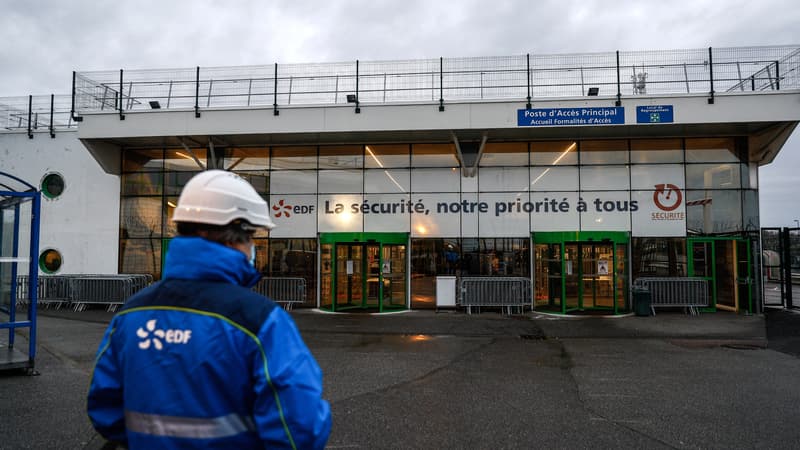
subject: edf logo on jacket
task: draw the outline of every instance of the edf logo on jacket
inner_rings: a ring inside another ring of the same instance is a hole
[[[181,330],[171,329],[165,330],[156,328],[156,318],[146,322],[145,329],[139,327],[136,332],[137,335],[141,340],[138,345],[140,349],[145,350],[149,348],[152,344],[156,350],[162,350],[163,346],[162,340],[170,344],[187,344],[191,336],[192,330]]]

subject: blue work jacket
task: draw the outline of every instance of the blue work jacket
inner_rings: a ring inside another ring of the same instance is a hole
[[[303,341],[292,319],[279,305],[249,289],[260,277],[242,252],[199,238],[178,237],[171,241],[165,264],[163,280],[131,297],[110,324],[99,347],[88,396],[88,412],[95,429],[107,439],[125,444],[132,448],[323,448],[330,433],[331,421],[329,404],[322,398],[321,370]]]

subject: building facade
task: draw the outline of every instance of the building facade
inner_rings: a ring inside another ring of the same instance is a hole
[[[257,265],[267,276],[304,278],[308,287],[306,305],[334,311],[353,309],[388,311],[436,307],[436,278],[444,275],[530,278],[535,309],[565,314],[590,310],[619,314],[631,311],[632,281],[647,276],[707,278],[713,309],[756,312],[761,302],[758,191],[758,166],[771,162],[800,119],[797,46],[748,49],[675,51],[680,63],[658,60],[664,55],[647,53],[425,60],[405,62],[278,66],[176,71],[169,78],[154,72],[90,72],[74,74],[73,115],[81,120],[77,136],[106,172],[119,177],[103,187],[117,192],[118,212],[110,208],[102,214],[118,217],[118,272],[160,274],[164,256],[176,229],[169,219],[183,185],[198,171],[213,168],[233,171],[248,179],[267,200],[277,226],[269,236],[257,236]]]

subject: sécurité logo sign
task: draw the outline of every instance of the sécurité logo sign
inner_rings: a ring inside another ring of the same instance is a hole
[[[662,183],[654,186],[655,190],[653,194],[653,201],[655,206],[663,212],[655,212],[651,213],[651,220],[685,220],[685,212],[671,212],[680,207],[683,199],[681,189],[675,185],[670,183]]]

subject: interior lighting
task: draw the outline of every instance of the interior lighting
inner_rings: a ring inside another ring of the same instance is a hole
[[[374,159],[376,163],[380,168],[384,168],[384,166],[381,162],[372,151],[369,146],[365,146],[367,153]],[[401,192],[405,193],[406,191],[387,170],[384,170],[385,175],[398,187]]]
[[[423,225],[419,225],[416,230],[419,234],[423,235],[427,234],[427,230]]]
[[[167,205],[172,208],[176,208],[176,204],[175,203],[171,201],[167,201]]]

